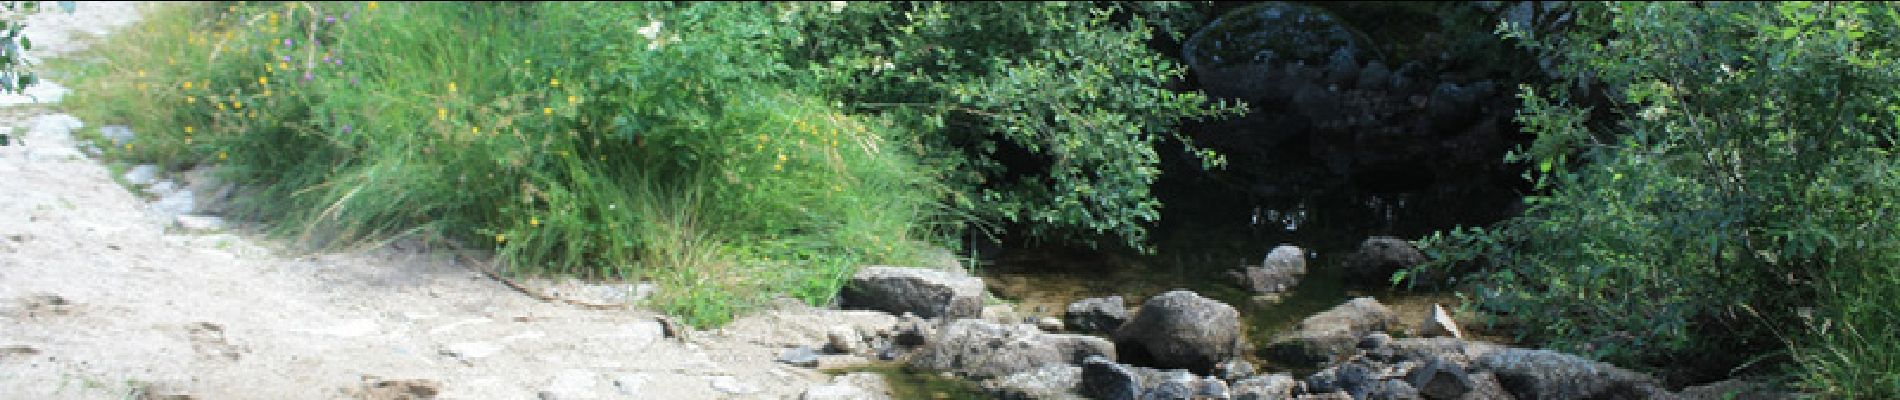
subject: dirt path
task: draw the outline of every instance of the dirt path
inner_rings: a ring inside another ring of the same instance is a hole
[[[394,246],[364,251],[306,254],[238,229],[209,233],[182,231],[143,197],[116,183],[106,167],[77,150],[70,131],[86,123],[58,113],[56,105],[17,104],[0,107],[0,123],[26,142],[0,147],[0,398],[23,399],[161,397],[180,394],[202,399],[402,398],[401,393],[438,392],[438,398],[471,399],[581,398],[792,398],[831,379],[816,371],[773,362],[787,346],[822,344],[826,327],[842,324],[869,329],[891,326],[893,317],[876,313],[819,310],[793,306],[741,320],[724,330],[689,334],[687,341],[666,337],[653,312],[592,310],[531,299],[456,263],[448,253]],[[82,47],[84,32],[99,32],[137,19],[136,4],[80,2],[75,16],[51,13],[30,17],[27,34],[46,56]]]

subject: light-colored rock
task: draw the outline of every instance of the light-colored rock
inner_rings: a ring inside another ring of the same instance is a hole
[[[1356,350],[1362,337],[1371,332],[1388,330],[1398,325],[1398,319],[1393,312],[1375,299],[1370,297],[1360,297],[1305,319],[1292,330],[1276,335],[1270,342],[1266,350],[1269,356],[1277,361],[1299,365],[1313,365],[1349,355]]]
[[[981,316],[984,287],[981,279],[965,274],[931,269],[882,266],[868,266],[859,270],[840,292],[840,299],[844,308],[877,310],[897,314],[908,312],[924,318],[976,318]]]
[[[954,372],[959,375],[978,380],[1006,376],[1027,371],[1046,364],[1077,364],[1091,355],[1113,357],[1116,353],[1114,345],[1105,339],[1091,336],[1040,332],[1033,325],[1019,324],[997,324],[975,319],[954,320],[944,327],[911,358],[910,365],[922,369]]]
[[[708,377],[708,383],[714,389],[720,392],[733,395],[741,395],[754,393],[760,390],[757,386],[745,383],[732,376],[721,375]]]
[[[1290,374],[1282,373],[1267,375],[1262,375],[1236,381],[1231,388],[1233,398],[1237,400],[1277,400],[1291,398],[1295,392],[1299,390],[1301,383]]]
[[[559,371],[538,394],[541,400],[595,399],[601,397],[596,387],[600,375],[592,371],[581,369],[566,369]]]
[[[99,127],[99,132],[102,137],[111,141],[113,146],[121,146],[133,140],[136,136],[132,130],[128,127],[123,125],[107,125]]]
[[[812,348],[805,346],[800,346],[788,350],[781,354],[777,361],[783,363],[795,366],[804,367],[816,367],[819,363],[819,355]]]
[[[1007,400],[1022,399],[1026,400],[1071,399],[1084,399],[1075,391],[1081,380],[1082,368],[1074,365],[1064,364],[1050,364],[1037,368],[982,382],[983,388],[994,398]]]
[[[614,388],[621,394],[635,398],[640,398],[645,384],[652,378],[649,374],[628,374],[616,376],[612,381]]]
[[[1256,293],[1268,294],[1285,292],[1292,289],[1306,273],[1306,252],[1299,247],[1288,245],[1280,245],[1271,250],[1259,266],[1248,266],[1239,276],[1246,287]]]
[[[66,87],[51,81],[41,81],[29,86],[19,93],[8,93],[0,94],[0,107],[10,107],[26,105],[58,104],[69,91]]]
[[[167,216],[173,216],[194,213],[196,203],[194,194],[189,190],[179,190],[167,194],[151,204],[152,210]]]
[[[160,169],[157,165],[149,164],[142,164],[133,167],[127,170],[123,177],[126,182],[139,186],[144,186],[152,184],[157,181]]]
[[[1036,323],[1039,329],[1050,332],[1059,332],[1063,330],[1064,327],[1063,320],[1051,317],[1038,318]]]
[[[1419,329],[1419,336],[1434,337],[1447,336],[1462,339],[1463,335],[1461,330],[1451,315],[1442,305],[1434,304],[1430,315],[1426,316]]]
[[[1238,311],[1231,306],[1185,290],[1175,290],[1147,299],[1132,319],[1115,332],[1114,339],[1121,355],[1132,363],[1150,362],[1159,368],[1184,368],[1202,372],[1211,371],[1216,363],[1238,356],[1241,337]]]

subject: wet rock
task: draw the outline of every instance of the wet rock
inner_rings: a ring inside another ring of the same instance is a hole
[[[923,346],[909,361],[912,366],[924,369],[953,372],[966,377],[983,379],[1006,376],[1030,370],[1045,364],[1077,364],[1090,356],[1113,356],[1116,347],[1107,340],[1092,336],[1042,333],[1032,325],[1019,324],[1005,325],[970,319],[952,321],[941,329],[933,340]]]
[[[844,308],[877,310],[896,314],[908,312],[924,318],[978,318],[981,314],[984,285],[979,278],[957,273],[930,269],[881,266],[869,266],[861,269],[845,286],[841,292],[841,301]]]
[[[1356,252],[1346,258],[1345,267],[1348,278],[1356,282],[1382,285],[1388,283],[1391,276],[1397,270],[1410,267],[1426,261],[1425,256],[1409,242],[1391,237],[1372,237],[1363,241]]]
[[[1255,293],[1267,294],[1284,292],[1292,289],[1307,271],[1305,251],[1299,247],[1288,245],[1280,245],[1271,250],[1259,266],[1248,266],[1242,276],[1243,284]]]
[[[800,346],[788,350],[781,354],[777,361],[783,363],[790,365],[809,368],[816,367],[819,362],[819,357],[816,351],[807,346]]]
[[[1268,375],[1257,376],[1237,381],[1233,384],[1231,392],[1235,400],[1277,400],[1291,398],[1300,387],[1301,383],[1289,374],[1281,373]]]
[[[859,352],[863,347],[863,339],[858,330],[850,326],[842,325],[835,325],[827,329],[827,346],[833,352],[837,353],[850,354]]]
[[[1506,391],[1516,398],[1532,399],[1613,398],[1646,399],[1670,396],[1653,377],[1574,355],[1547,350],[1505,348],[1487,353],[1474,360],[1474,366],[1493,373]]]
[[[1089,333],[1108,333],[1113,332],[1121,326],[1128,318],[1128,312],[1121,296],[1111,296],[1099,298],[1090,298],[1077,301],[1068,305],[1064,318],[1065,325],[1078,332]]]
[[[996,398],[1013,400],[1018,399],[1026,400],[1057,399],[1083,399],[1074,392],[1081,381],[1082,367],[1065,364],[1055,364],[1033,369],[986,381],[982,385],[987,392]]]
[[[138,186],[145,186],[155,183],[161,170],[158,166],[151,164],[142,164],[133,167],[127,170],[123,177],[126,182]]]
[[[1214,371],[1214,376],[1227,381],[1236,381],[1253,376],[1256,372],[1255,366],[1251,363],[1243,360],[1236,359],[1223,362],[1216,365]]]
[[[1416,400],[1423,399],[1418,390],[1402,380],[1382,380],[1371,383],[1367,388],[1363,397],[1368,400]]]
[[[1275,336],[1267,347],[1266,353],[1275,360],[1297,365],[1314,365],[1353,353],[1364,335],[1376,331],[1385,331],[1398,324],[1397,318],[1393,312],[1371,297],[1360,297],[1305,319],[1292,330]]]
[[[1099,400],[1136,400],[1143,391],[1143,379],[1127,366],[1116,363],[1104,357],[1090,357],[1084,360],[1081,369],[1081,381],[1079,391],[1082,395]]]
[[[1419,329],[1419,336],[1428,337],[1437,337],[1446,336],[1463,339],[1462,331],[1446,309],[1438,304],[1434,304],[1431,313],[1426,316]]]
[[[1216,378],[1209,377],[1198,380],[1199,382],[1195,389],[1195,399],[1230,399],[1231,397],[1229,386],[1225,381]]]
[[[1196,371],[1211,371],[1215,363],[1233,358],[1239,353],[1240,337],[1238,313],[1232,306],[1183,290],[1175,290],[1148,299],[1131,321],[1122,326],[1114,335],[1116,344],[1126,358],[1137,363],[1147,361],[1160,368],[1184,368]]]

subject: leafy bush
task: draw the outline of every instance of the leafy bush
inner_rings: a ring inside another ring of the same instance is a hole
[[[935,168],[950,172],[946,182],[956,189],[951,203],[957,211],[982,220],[1015,225],[1031,236],[1091,242],[1103,236],[1142,248],[1147,225],[1158,219],[1159,204],[1148,189],[1160,174],[1156,146],[1165,140],[1187,141],[1175,131],[1180,120],[1235,115],[1245,110],[1237,104],[1216,104],[1200,93],[1168,91],[1165,84],[1184,75],[1181,65],[1149,48],[1154,24],[1177,28],[1186,8],[1173,2],[1139,4],[1056,2],[855,2],[843,7],[794,3],[782,5],[775,14],[782,20],[798,20],[805,37],[794,37],[787,51],[793,68],[812,72],[813,86],[853,107],[888,117],[902,129],[916,133],[914,145]],[[1222,164],[1217,154],[1188,145],[1208,168]]]
[[[1614,360],[1656,366],[1735,366],[1773,357],[1784,334],[1813,389],[1851,397],[1900,396],[1900,343],[1867,329],[1894,326],[1895,287],[1900,179],[1891,151],[1900,128],[1900,72],[1895,54],[1900,16],[1891,3],[1577,3],[1578,28],[1561,36],[1523,42],[1564,60],[1564,76],[1601,82],[1621,104],[1614,123],[1590,119],[1590,109],[1567,101],[1570,85],[1524,90],[1520,121],[1537,139],[1510,158],[1536,167],[1529,174],[1546,193],[1528,198],[1526,214],[1488,229],[1451,231],[1427,240],[1438,261],[1413,274],[1458,266],[1475,267],[1474,303],[1509,315],[1530,335],[1556,346]],[[1806,321],[1812,332],[1777,331]]]

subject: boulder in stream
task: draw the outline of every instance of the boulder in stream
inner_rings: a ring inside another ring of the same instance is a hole
[[[998,324],[972,319],[962,319],[949,322],[909,360],[911,365],[922,369],[952,372],[973,379],[984,379],[1007,376],[1032,370],[1048,364],[1079,364],[1090,356],[1112,357],[1115,353],[1115,346],[1106,339],[1083,335],[1044,333],[1027,324]]]
[[[1398,326],[1398,319],[1392,311],[1371,297],[1360,297],[1307,318],[1297,325],[1294,330],[1275,335],[1266,349],[1269,357],[1279,361],[1296,365],[1314,365],[1353,354],[1362,338],[1369,333],[1386,330]]]
[[[1246,267],[1240,277],[1243,285],[1254,293],[1265,294],[1279,293],[1291,290],[1307,272],[1306,263],[1306,252],[1299,247],[1288,245],[1280,245],[1271,250],[1260,265]]]
[[[1147,299],[1132,320],[1116,331],[1113,337],[1125,360],[1136,363],[1146,363],[1161,368],[1183,368],[1204,373],[1212,370],[1216,363],[1230,359],[1239,354],[1241,343],[1239,314],[1233,307],[1186,290],[1175,290]]]
[[[1122,297],[1116,296],[1083,299],[1068,305],[1064,317],[1064,325],[1068,328],[1078,332],[1087,333],[1112,333],[1128,320],[1128,313]]]
[[[1369,238],[1362,242],[1356,252],[1348,256],[1344,265],[1347,279],[1362,284],[1386,285],[1393,273],[1401,269],[1411,267],[1426,261],[1424,254],[1411,243],[1401,239],[1381,236]]]

